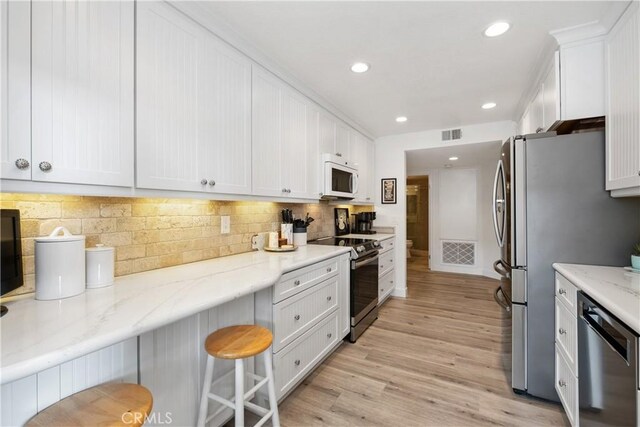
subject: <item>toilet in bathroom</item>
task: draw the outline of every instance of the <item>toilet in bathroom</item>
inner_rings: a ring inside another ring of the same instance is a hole
[[[407,247],[406,253],[406,257],[407,259],[411,258],[411,251],[410,253],[412,246],[413,248],[413,241],[411,240],[406,240],[406,249]]]

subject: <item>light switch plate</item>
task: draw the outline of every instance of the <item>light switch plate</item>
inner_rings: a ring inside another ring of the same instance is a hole
[[[230,233],[230,216],[221,216],[221,229],[220,233],[222,234],[226,234]]]

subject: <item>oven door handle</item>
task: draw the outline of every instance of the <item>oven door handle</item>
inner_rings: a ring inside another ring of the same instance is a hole
[[[367,258],[361,261],[355,261],[354,264],[354,269],[357,269],[361,267],[372,263],[378,260],[380,256],[376,255],[370,258]]]

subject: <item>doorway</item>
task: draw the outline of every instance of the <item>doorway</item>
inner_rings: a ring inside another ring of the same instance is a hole
[[[407,176],[406,189],[406,219],[407,241],[407,264],[409,268],[414,268],[424,270],[429,270],[429,175]]]

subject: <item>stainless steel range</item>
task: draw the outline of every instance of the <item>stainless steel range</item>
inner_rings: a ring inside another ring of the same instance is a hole
[[[351,325],[349,337],[349,341],[353,343],[378,317],[378,252],[379,244],[377,240],[337,237],[330,237],[308,242],[312,244],[351,247],[350,296],[350,303]]]

